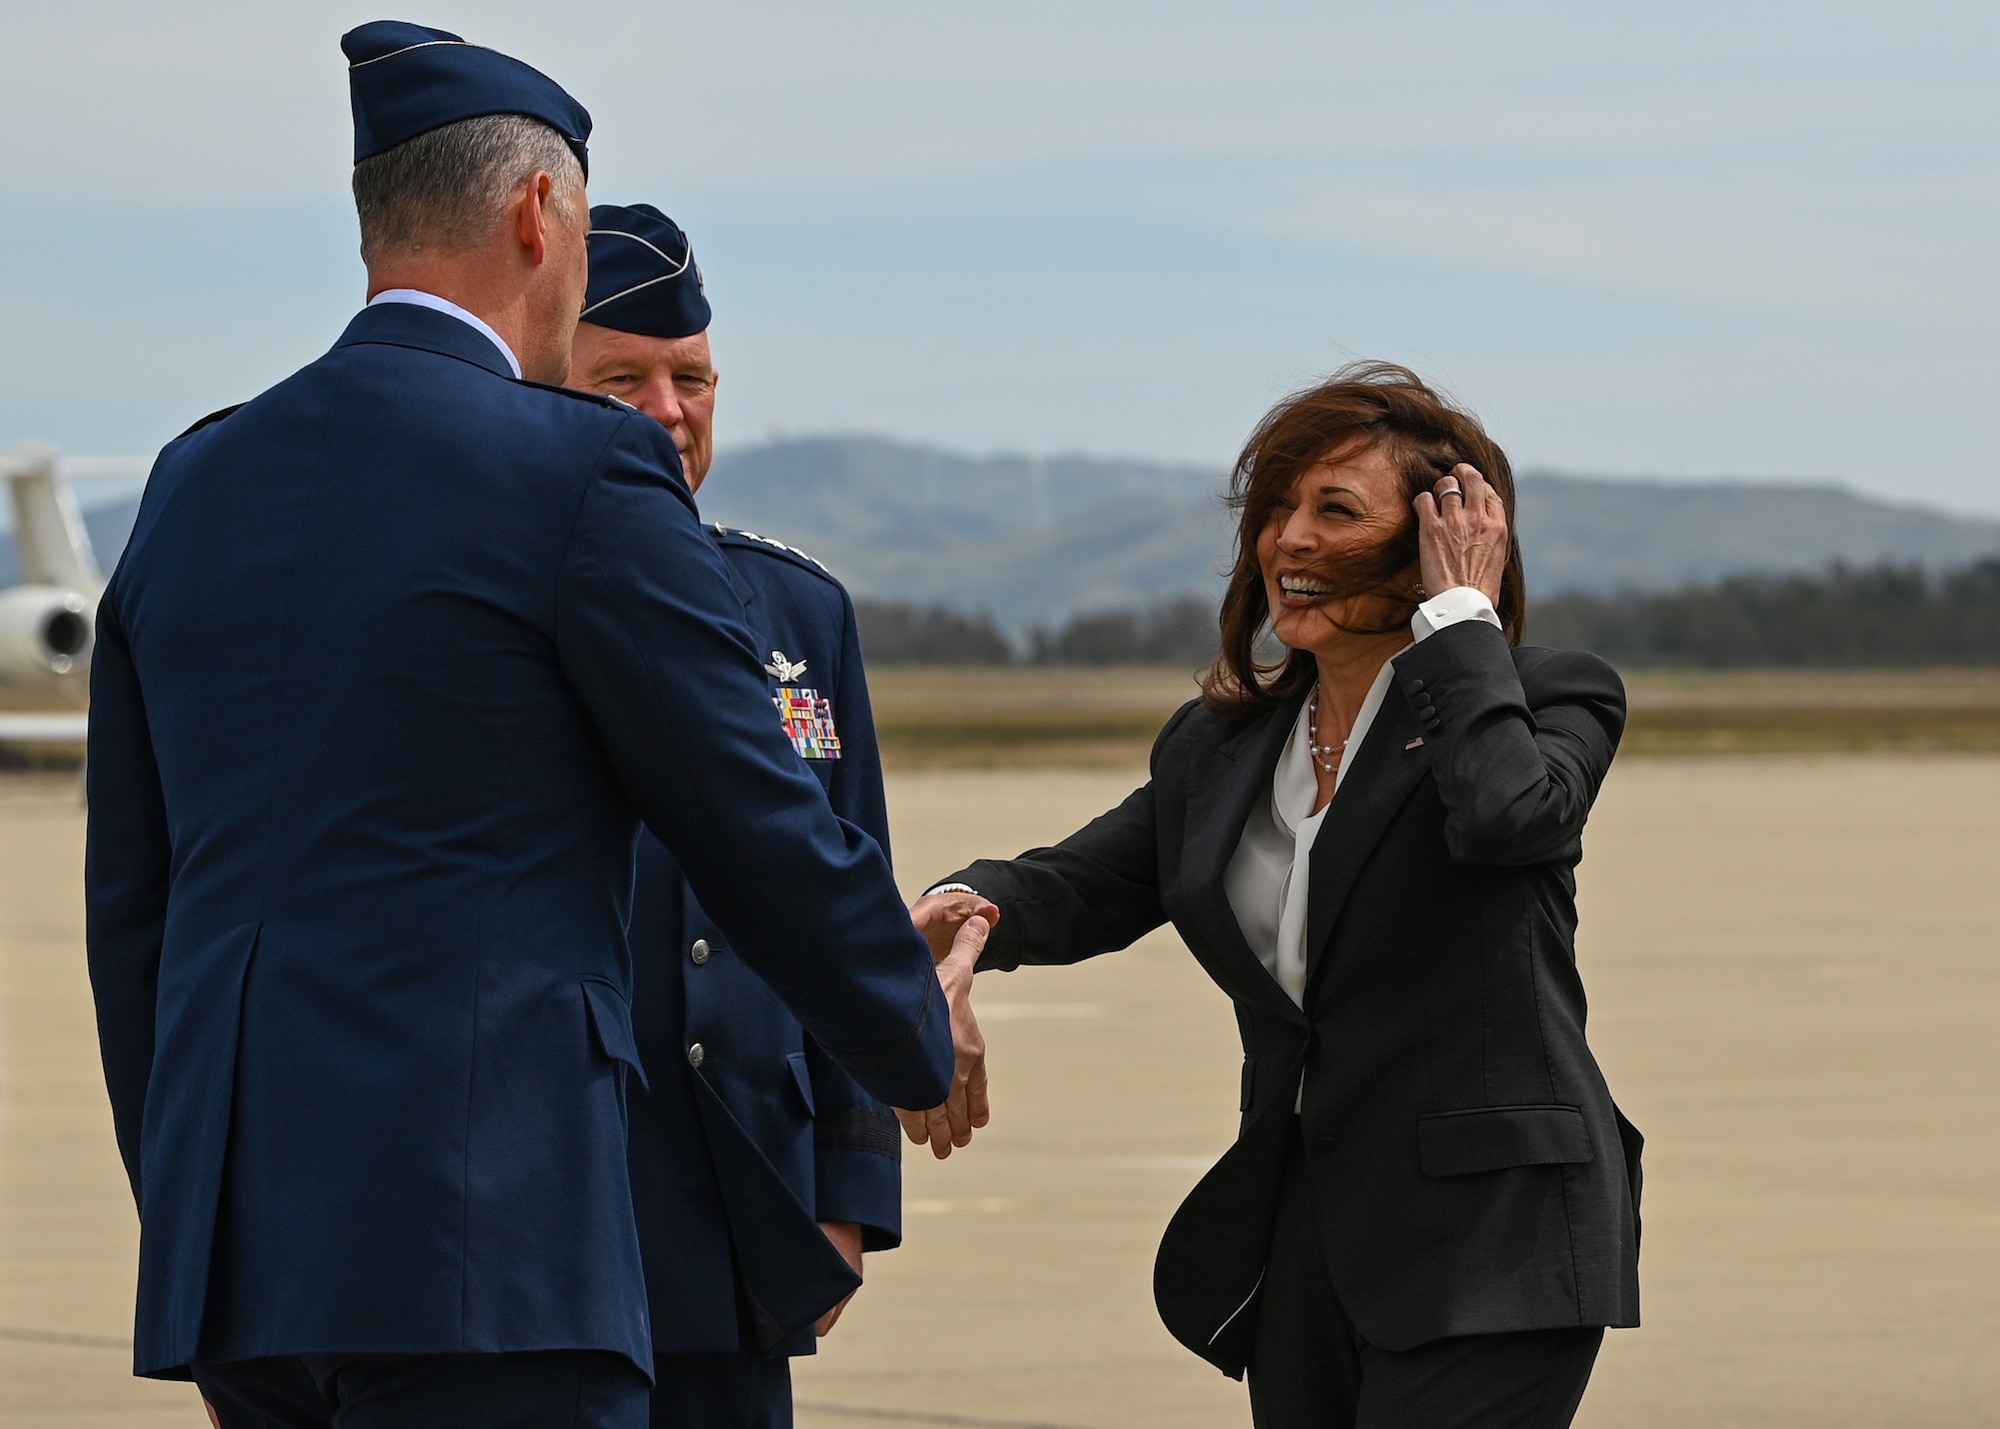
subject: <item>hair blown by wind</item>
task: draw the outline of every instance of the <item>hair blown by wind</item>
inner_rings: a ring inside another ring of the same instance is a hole
[[[1238,514],[1234,560],[1219,612],[1220,656],[1202,678],[1204,704],[1219,713],[1246,717],[1302,694],[1317,678],[1316,660],[1308,651],[1286,650],[1274,660],[1259,657],[1273,621],[1258,553],[1258,535],[1302,473],[1332,457],[1379,447],[1392,455],[1404,478],[1407,503],[1460,461],[1475,466],[1501,496],[1509,523],[1509,554],[1496,609],[1510,645],[1521,641],[1524,611],[1524,579],[1515,522],[1515,485],[1510,462],[1478,421],[1406,367],[1378,360],[1348,364],[1320,383],[1298,390],[1275,405],[1253,429],[1234,465],[1226,503]],[[1340,576],[1345,593],[1390,593],[1386,583],[1417,559],[1417,528],[1413,508],[1404,528]],[[1415,602],[1396,592],[1413,611]]]

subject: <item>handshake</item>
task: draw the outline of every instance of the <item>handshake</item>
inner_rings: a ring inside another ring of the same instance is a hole
[[[917,1145],[929,1144],[936,1158],[948,1158],[953,1148],[968,1145],[975,1131],[991,1120],[984,1043],[971,1003],[974,972],[989,933],[1000,917],[998,906],[975,894],[959,891],[927,893],[910,907],[913,924],[927,939],[936,963],[937,976],[948,1000],[956,1063],[950,1096],[944,1104],[924,1111],[895,1110],[907,1135]]]

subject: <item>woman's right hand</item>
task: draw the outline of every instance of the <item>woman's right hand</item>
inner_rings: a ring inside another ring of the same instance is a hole
[[[953,1083],[946,1103],[926,1110],[894,1109],[909,1139],[918,1145],[929,1144],[936,1158],[946,1159],[954,1148],[967,1146],[976,1130],[988,1124],[991,1115],[985,1059],[985,1044],[971,1002],[975,970],[990,927],[990,920],[974,911],[960,919],[944,955],[936,961],[937,974],[949,1011],[955,1055]],[[975,903],[984,903],[976,895],[940,894],[930,898],[971,897]],[[937,920],[944,916],[933,911],[929,916]]]
[[[1000,921],[999,907],[980,895],[962,890],[951,890],[926,894],[912,905],[910,911],[913,924],[927,939],[935,961],[941,962],[950,954],[957,932],[972,917],[982,918],[990,927]]]

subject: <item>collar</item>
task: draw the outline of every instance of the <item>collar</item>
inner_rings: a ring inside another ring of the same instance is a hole
[[[364,344],[395,346],[453,358],[509,382],[513,373],[501,349],[468,324],[426,306],[394,302],[368,306],[356,313],[333,346],[337,349]]]
[[[515,380],[522,379],[522,369],[517,356],[492,327],[467,309],[439,296],[415,289],[398,288],[385,290],[369,300],[367,306],[371,308],[384,304],[405,304],[427,308],[457,318],[488,338],[503,356]]]

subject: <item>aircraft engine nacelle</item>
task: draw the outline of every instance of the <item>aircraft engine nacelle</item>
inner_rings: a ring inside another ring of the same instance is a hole
[[[85,695],[90,655],[94,640],[94,613],[84,598],[76,592],[53,586],[27,585],[0,591],[0,685],[44,687],[68,692],[80,699]]]

